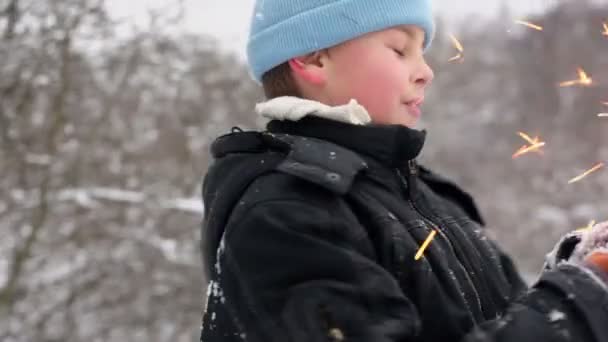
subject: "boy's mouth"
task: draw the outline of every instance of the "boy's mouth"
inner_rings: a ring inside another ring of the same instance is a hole
[[[403,102],[407,109],[409,114],[417,118],[421,117],[421,112],[420,107],[424,101],[424,97],[420,97],[409,101]]]

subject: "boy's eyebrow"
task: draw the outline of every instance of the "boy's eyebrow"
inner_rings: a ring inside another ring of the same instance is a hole
[[[400,26],[396,29],[404,33],[408,36],[408,38],[415,41],[417,37],[415,31],[408,27],[407,27]],[[423,34],[423,38],[421,44],[421,46],[424,46],[424,32]]]

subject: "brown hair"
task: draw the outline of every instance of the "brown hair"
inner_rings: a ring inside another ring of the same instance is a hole
[[[275,67],[262,75],[262,84],[266,98],[271,99],[282,96],[289,96],[302,97],[300,92],[294,79],[288,61]]]

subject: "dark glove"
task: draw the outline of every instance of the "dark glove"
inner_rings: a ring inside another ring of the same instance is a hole
[[[599,283],[608,290],[608,221],[598,224],[588,229],[584,229],[571,232],[562,237],[551,252],[546,255],[544,269],[546,270],[555,269],[559,263],[568,263],[580,267],[586,271]]]

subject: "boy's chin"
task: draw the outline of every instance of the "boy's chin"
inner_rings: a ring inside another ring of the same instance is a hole
[[[398,115],[394,116],[390,122],[390,124],[395,125],[399,125],[404,126],[410,128],[414,128],[418,122],[419,121],[418,117],[413,116],[408,113],[401,113]]]
[[[380,122],[378,121],[374,121],[373,119],[372,123],[376,125],[396,125],[403,126],[409,128],[415,128],[418,122],[418,120],[413,118],[398,118],[396,119],[388,120]]]

